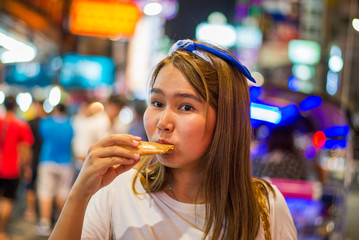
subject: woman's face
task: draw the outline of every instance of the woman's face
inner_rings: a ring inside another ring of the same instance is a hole
[[[165,154],[157,156],[159,161],[164,165],[173,168],[185,168],[194,169],[202,166],[199,160],[207,150],[212,138],[216,121],[216,113],[214,108],[208,106],[207,102],[197,93],[180,71],[171,64],[168,64],[161,69],[151,90],[150,97],[150,103],[144,115],[144,123],[146,131],[150,141],[173,144],[175,145],[175,149]]]

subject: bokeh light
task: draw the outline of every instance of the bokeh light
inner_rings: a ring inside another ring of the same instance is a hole
[[[317,148],[319,148],[323,147],[326,141],[326,135],[321,131],[317,131],[313,136],[313,137],[312,141],[314,146]]]

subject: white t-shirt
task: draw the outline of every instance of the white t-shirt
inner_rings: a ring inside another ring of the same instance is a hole
[[[110,126],[110,122],[107,116],[104,112],[100,112],[90,116],[76,115],[73,119],[74,137],[72,143],[74,153],[76,157],[86,157],[90,146],[94,144],[102,139],[108,135],[108,130]]]
[[[165,239],[198,240],[202,239],[204,226],[205,204],[189,204],[180,202],[173,199],[163,192],[151,194],[135,195],[132,190],[132,180],[136,170],[132,169],[116,178],[111,184],[98,191],[91,199],[86,211],[82,235],[82,239],[114,239],[137,240],[141,239],[146,240]],[[284,198],[277,188],[274,186],[276,197],[270,196],[270,219],[271,223],[272,239],[283,239],[288,240],[297,239],[297,233],[292,219]],[[140,192],[145,192],[138,179],[136,185],[136,189]],[[256,239],[264,239],[264,232],[262,226]]]

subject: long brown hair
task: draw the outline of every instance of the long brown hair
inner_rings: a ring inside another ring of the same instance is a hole
[[[152,87],[161,69],[168,64],[173,64],[188,80],[195,89],[217,112],[216,125],[212,141],[204,158],[204,179],[202,185],[206,201],[206,220],[203,239],[210,235],[210,239],[241,239],[252,240],[257,236],[262,216],[268,220],[268,213],[262,203],[259,202],[259,195],[264,194],[268,202],[268,184],[259,179],[253,180],[251,176],[250,155],[251,126],[250,121],[250,104],[248,87],[246,78],[233,66],[224,60],[204,51],[210,59],[212,64],[198,57],[192,53],[183,51],[176,51],[158,64],[153,72],[150,85]],[[151,164],[151,158],[141,162],[138,167],[138,173],[133,182],[133,190],[137,193],[134,186],[137,177],[139,177],[142,184],[147,192],[157,192],[166,188],[170,175],[170,170],[158,162]],[[268,225],[269,221],[262,221],[264,226]]]

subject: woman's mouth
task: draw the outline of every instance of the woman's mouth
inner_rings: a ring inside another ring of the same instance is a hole
[[[167,141],[163,139],[160,139],[155,142],[158,143],[168,145],[172,145],[175,147],[171,149],[167,152],[172,152],[176,147],[174,144]]]
[[[157,143],[171,145],[175,145],[163,139],[160,139],[156,141]]]

